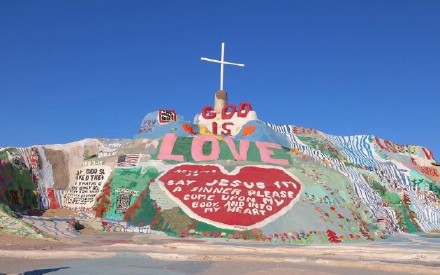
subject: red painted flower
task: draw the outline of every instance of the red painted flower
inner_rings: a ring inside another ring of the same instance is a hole
[[[340,243],[341,241],[335,232],[329,229],[326,231],[328,240],[333,243]]]
[[[186,123],[185,123],[181,125],[183,126],[182,127],[185,132],[191,135],[195,135],[195,133],[192,127],[190,127],[192,126]]]
[[[221,232],[212,232],[211,236],[214,237],[218,238],[221,237]]]

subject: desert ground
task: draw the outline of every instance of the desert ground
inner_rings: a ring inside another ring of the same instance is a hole
[[[0,273],[9,274],[177,274],[292,274],[296,273],[317,274],[440,274],[440,238],[436,235],[426,235],[422,236],[403,234],[378,242],[345,243],[330,245],[283,245],[263,242],[216,238],[200,238],[196,237],[176,238],[170,237],[158,232],[147,233],[107,232],[86,226],[73,238],[58,237],[36,238],[19,237],[0,231]],[[55,213],[47,212],[44,216],[66,215],[72,213],[59,211]]]

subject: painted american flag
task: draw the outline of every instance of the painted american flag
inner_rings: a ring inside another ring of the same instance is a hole
[[[125,154],[127,155],[122,155],[118,157],[118,160],[117,167],[132,167],[136,166],[139,160],[140,156],[139,154]]]

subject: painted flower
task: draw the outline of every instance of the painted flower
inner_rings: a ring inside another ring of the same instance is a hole
[[[186,123],[185,123],[181,125],[183,126],[182,127],[185,132],[191,135],[195,135],[195,133],[192,127],[190,127],[192,126]]]
[[[249,126],[245,126],[243,129],[242,135],[245,136],[247,136],[251,134],[255,131],[255,126],[251,125],[247,125]]]

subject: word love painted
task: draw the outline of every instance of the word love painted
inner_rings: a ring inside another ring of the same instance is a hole
[[[161,188],[191,217],[221,228],[232,229],[246,229],[263,226],[283,215],[290,210],[299,197],[302,187],[298,179],[282,168],[270,166],[246,166],[240,167],[229,173],[222,167],[218,165],[206,165],[182,164],[173,168],[158,178]]]
[[[288,165],[290,157],[282,148],[281,145],[268,142],[258,142],[252,143],[248,141],[241,140],[238,145],[239,149],[233,139],[228,137],[224,137],[223,141],[219,141],[215,136],[209,136],[205,135],[195,136],[190,144],[190,148],[187,148],[188,142],[183,143],[179,146],[180,152],[191,152],[191,156],[173,153],[174,148],[179,138],[173,133],[169,133],[164,136],[157,158],[161,160],[171,160],[180,162],[189,161],[195,161],[197,162],[218,160],[223,152],[221,152],[221,147],[220,143],[225,143],[229,150],[228,155],[238,161],[256,161],[256,159],[248,159],[248,152],[252,144],[252,149],[256,147],[259,153],[261,161],[269,164],[282,165]],[[211,147],[210,152],[204,152],[204,148],[207,143],[210,143]],[[275,150],[278,154],[278,157],[275,157]]]

